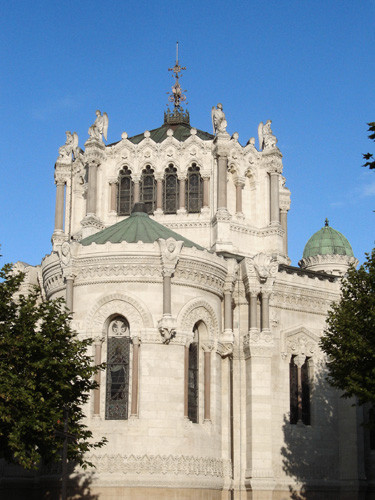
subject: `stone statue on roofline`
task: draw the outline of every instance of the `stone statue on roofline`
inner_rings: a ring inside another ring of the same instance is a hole
[[[89,140],[97,140],[102,142],[102,136],[107,142],[108,120],[108,115],[104,112],[102,115],[100,110],[96,110],[96,118],[94,123],[90,127],[88,131],[90,138]]]
[[[78,136],[76,132],[71,133],[70,131],[66,131],[66,141],[64,145],[59,148],[59,160],[67,160],[70,162],[72,159],[72,153],[75,158],[79,156],[78,140]]]
[[[221,103],[218,103],[216,109],[213,105],[211,113],[212,118],[213,130],[215,135],[224,133],[225,134],[227,133],[226,129],[227,125],[227,121],[226,121],[224,112],[223,111],[223,107]]]
[[[261,121],[258,127],[259,149],[260,151],[264,151],[268,150],[277,149],[277,138],[273,134],[271,129],[271,125],[272,121],[268,119],[264,125]]]

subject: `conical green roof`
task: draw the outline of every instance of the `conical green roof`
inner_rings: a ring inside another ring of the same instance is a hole
[[[348,240],[338,231],[329,226],[326,220],[326,225],[312,236],[308,241],[304,249],[303,258],[306,258],[319,255],[345,255],[354,257],[352,248]]]
[[[167,239],[171,237],[178,241],[183,241],[185,247],[195,247],[200,250],[204,250],[204,248],[182,236],[150,218],[148,214],[141,211],[134,211],[129,217],[107,228],[81,240],[82,245],[87,246],[93,243],[100,244],[104,244],[108,242],[115,243],[119,243],[123,242],[134,243],[141,241],[145,243],[152,243],[160,239]]]

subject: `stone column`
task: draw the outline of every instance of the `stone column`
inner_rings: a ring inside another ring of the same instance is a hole
[[[171,315],[171,275],[167,274],[163,274],[163,315]]]
[[[265,292],[262,292],[261,313],[262,311],[262,331],[265,330],[269,330],[269,293]]]
[[[271,202],[270,213],[270,220],[271,224],[280,224],[279,191],[279,172],[270,172],[270,198]]]
[[[283,244],[283,250],[285,255],[288,255],[288,243],[287,224],[287,215],[288,211],[285,209],[281,209],[280,214],[280,216],[281,226],[284,231]]]
[[[98,370],[95,375],[94,379],[98,386],[94,391],[94,415],[99,415],[100,413],[100,370]],[[100,340],[96,340],[94,343],[95,355],[95,365],[97,365],[101,364],[101,354],[102,344]]]
[[[204,177],[203,180],[203,208],[208,208],[209,206],[209,181],[210,181],[209,177]]]
[[[217,155],[217,162],[218,166],[217,171],[217,210],[223,209],[227,209],[227,166],[228,160],[227,156]]]
[[[236,185],[236,213],[238,214],[242,214],[242,192],[244,184],[243,182],[237,180]]]
[[[179,209],[180,211],[184,211],[186,210],[185,203],[186,205],[185,196],[185,189],[186,179],[184,178],[180,178],[179,176]]]
[[[97,191],[97,171],[98,165],[96,162],[92,162],[89,164],[88,181],[87,203],[86,208],[86,215],[91,214],[96,215]]]
[[[110,183],[110,211],[115,212],[117,211],[117,180],[111,180]]]
[[[134,204],[139,202],[140,200],[140,180],[137,178],[133,178],[134,186]]]
[[[230,290],[226,290],[224,293],[224,330],[232,330],[232,294]]]
[[[211,397],[210,399],[211,393],[211,350],[204,350],[204,420],[211,421],[210,413]]]
[[[249,300],[250,298],[249,311],[249,329],[257,329],[257,302],[258,292],[253,291],[248,295],[250,295]]]
[[[157,183],[156,190],[157,188],[156,197],[156,210],[160,212],[162,212],[163,205],[162,201],[163,197],[163,182],[161,178],[157,178]]]
[[[188,419],[188,393],[189,371],[189,346],[185,344],[184,355],[184,417]]]
[[[131,416],[138,416],[138,397],[139,375],[139,346],[140,342],[138,337],[133,337],[132,341],[133,345],[132,373],[132,383]]]
[[[74,280],[74,276],[70,276],[66,278],[66,305],[70,313],[74,312],[73,311],[73,300]]]
[[[57,179],[56,184],[56,194],[55,217],[55,225],[54,232],[63,232],[64,206],[64,199],[65,181],[61,179]]]

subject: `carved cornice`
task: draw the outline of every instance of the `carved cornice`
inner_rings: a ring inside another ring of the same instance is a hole
[[[328,309],[334,300],[337,300],[339,297],[338,293],[329,293],[326,289],[318,290],[308,289],[296,286],[288,285],[284,283],[278,283],[274,285],[271,305],[286,310],[307,312],[313,314],[326,315]]]
[[[207,487],[206,483],[215,480],[216,488],[221,488],[223,480],[229,476],[231,469],[231,461],[210,457],[201,457],[178,455],[136,455],[132,454],[128,455],[89,454],[86,459],[94,464],[98,473],[117,474],[124,475],[126,479],[131,481],[131,477],[135,477],[141,483],[149,476],[155,477],[156,482],[158,477],[162,476],[163,480],[161,485],[177,483],[185,476],[189,476],[190,488],[194,483],[195,477],[200,486],[202,482]]]
[[[333,267],[337,264],[340,266],[344,266],[348,267],[352,264],[357,267],[359,260],[352,256],[333,254],[335,255],[318,255],[305,258],[301,259],[298,264],[303,269],[315,266],[323,265],[325,267],[332,265]]]

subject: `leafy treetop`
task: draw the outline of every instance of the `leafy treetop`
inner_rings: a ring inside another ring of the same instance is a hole
[[[2,456],[8,460],[13,461],[28,469],[35,469],[42,463],[59,462],[63,444],[64,410],[68,415],[68,432],[75,437],[68,442],[68,459],[85,467],[91,464],[85,460],[84,453],[91,449],[105,445],[105,438],[96,443],[92,441],[92,433],[83,422],[84,417],[83,408],[89,397],[89,392],[98,386],[92,376],[104,366],[93,366],[91,357],[86,353],[92,342],[91,339],[80,340],[70,326],[70,317],[61,299],[53,301],[42,301],[37,290],[32,291],[26,296],[19,293],[24,276],[22,273],[15,274],[10,265],[5,265],[0,272],[0,448]]]

